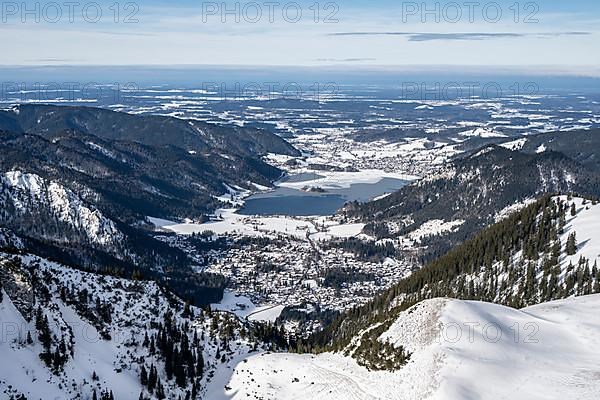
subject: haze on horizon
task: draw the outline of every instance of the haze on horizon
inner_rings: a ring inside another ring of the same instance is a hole
[[[318,67],[364,70],[376,68],[417,70],[423,67],[443,65],[452,66],[511,68],[523,71],[600,77],[600,56],[598,52],[600,4],[590,0],[576,0],[566,4],[555,2],[521,2],[507,1],[470,3],[466,2],[395,2],[391,1],[297,2],[196,2],[185,0],[174,2],[152,0],[141,3],[84,2],[70,8],[63,4],[50,2],[2,3],[1,26],[4,44],[0,65],[38,66],[43,65],[190,65]]]

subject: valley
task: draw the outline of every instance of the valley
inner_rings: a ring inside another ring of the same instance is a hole
[[[418,267],[418,245],[408,238],[395,242],[379,239],[363,232],[366,223],[349,220],[337,211],[349,202],[362,202],[385,197],[421,177],[408,173],[407,163],[396,160],[410,160],[410,170],[432,175],[446,164],[450,156],[459,153],[453,146],[440,145],[428,149],[424,148],[420,139],[411,140],[408,144],[389,146],[383,160],[374,143],[368,146],[353,142],[344,137],[331,141],[332,146],[345,145],[346,157],[331,157],[336,152],[330,147],[312,147],[310,143],[319,139],[301,137],[290,142],[304,153],[300,158],[270,154],[265,157],[266,161],[286,172],[285,177],[274,183],[275,188],[257,187],[252,191],[229,186],[229,194],[219,197],[229,208],[217,209],[211,221],[199,224],[157,221],[157,229],[185,236],[196,235],[231,241],[234,245],[210,252],[208,262],[199,267],[202,271],[224,275],[228,280],[228,289],[240,299],[232,306],[235,311],[237,303],[252,302],[252,306],[273,309],[280,313],[267,315],[272,321],[283,313],[281,321],[289,332],[306,336],[319,329],[334,315],[362,304]],[[176,246],[181,240],[176,237],[158,235],[159,239]],[[421,236],[435,233],[436,226],[422,228]],[[373,169],[386,165],[386,169]],[[295,316],[286,319],[288,313]]]
[[[17,365],[15,372],[3,371],[0,387],[8,398],[35,397],[44,391],[73,397],[78,392],[118,398],[246,398],[281,399],[289,393],[321,399],[422,398],[456,398],[465,392],[485,398],[512,394],[469,382],[457,369],[484,370],[487,382],[495,382],[505,363],[531,372],[532,366],[518,354],[549,364],[535,343],[502,341],[502,351],[514,359],[493,359],[499,345],[484,338],[475,346],[449,340],[444,325],[476,323],[509,333],[512,321],[518,321],[525,337],[533,324],[544,324],[540,338],[549,348],[568,341],[592,343],[599,327],[592,325],[581,336],[575,329],[595,305],[600,279],[597,266],[600,250],[596,239],[600,188],[595,159],[593,130],[531,135],[493,135],[483,128],[439,133],[382,133],[378,140],[361,140],[357,129],[287,135],[286,141],[273,133],[237,126],[231,134],[228,126],[184,122],[172,117],[124,116],[104,109],[28,107],[6,109],[3,122],[1,245],[2,320],[19,321],[1,351]],[[523,386],[523,396],[554,389],[588,399],[594,385],[551,384],[536,376],[515,372],[511,387]],[[576,346],[561,349],[574,354],[573,364],[552,373],[562,382],[595,373],[589,364],[581,363]],[[546,322],[534,311],[567,307],[581,303],[581,319],[565,322],[557,310]],[[96,122],[105,117],[127,127],[117,140]],[[593,144],[583,149],[564,149],[574,134]],[[151,128],[156,124],[177,138],[171,146]],[[77,332],[81,325],[101,338],[90,343]],[[233,147],[222,142],[229,134],[249,136]],[[44,316],[63,328],[45,335]],[[83,357],[100,360],[95,369],[79,368]],[[31,390],[19,383],[42,378],[47,382]],[[107,302],[121,318],[106,318]],[[475,354],[490,354],[486,362],[474,363]],[[478,339],[490,332],[476,329],[473,333]],[[32,123],[25,114],[34,113],[40,122]],[[189,366],[176,368],[182,356]],[[161,168],[177,159],[175,169]],[[25,141],[33,144],[23,156]],[[41,318],[34,307],[43,305]]]
[[[209,2],[151,0],[142,2],[106,3],[6,2],[1,7],[0,100],[0,400],[600,400],[600,40],[600,1],[534,2],[499,1],[485,3],[365,1]]]

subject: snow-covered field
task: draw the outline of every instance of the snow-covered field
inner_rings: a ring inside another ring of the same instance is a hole
[[[278,318],[285,307],[281,305],[273,305],[257,306],[248,298],[241,295],[237,295],[230,290],[225,290],[223,300],[219,303],[210,305],[213,310],[232,312],[240,318],[247,319],[251,321],[257,321],[274,322]]]
[[[215,391],[215,400],[256,398],[267,399],[328,399],[335,400],[358,399],[446,400],[553,399],[597,399],[600,392],[600,320],[596,317],[600,304],[600,294],[547,303],[519,310],[483,302],[436,299],[424,302],[401,314],[398,319],[380,339],[404,346],[412,352],[411,361],[398,372],[371,372],[357,365],[353,359],[338,354],[308,355],[276,354],[260,354],[251,356],[236,366],[227,390]]]
[[[236,214],[237,209],[223,209],[216,211],[220,220],[200,224],[190,223],[167,225],[162,225],[162,228],[179,234],[188,235],[210,231],[218,235],[222,235],[263,236],[269,236],[281,234],[292,236],[300,238],[306,237],[307,232],[312,233],[317,232],[311,223],[296,218],[286,217],[253,217]]]
[[[466,221],[462,220],[457,220],[446,222],[442,220],[429,220],[421,225],[421,226],[408,234],[408,238],[414,242],[419,243],[424,238],[430,236],[434,236],[439,235],[446,232],[450,232],[456,230]]]
[[[151,222],[162,229],[184,235],[198,234],[209,231],[218,235],[234,235],[258,237],[275,237],[279,235],[289,236],[298,239],[305,239],[310,236],[317,240],[358,236],[364,227],[362,223],[343,224],[320,217],[291,217],[281,216],[271,217],[249,216],[237,214],[235,209],[221,209],[216,212],[220,220],[200,224],[190,223],[179,224],[155,218],[148,218]]]

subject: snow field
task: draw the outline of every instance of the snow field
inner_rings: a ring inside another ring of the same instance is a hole
[[[236,366],[227,390],[220,392],[214,399],[244,399],[248,396],[266,399],[304,399],[335,400],[358,399],[447,400],[552,399],[556,398],[594,400],[600,392],[599,367],[600,361],[600,321],[595,316],[600,304],[600,294],[543,304],[519,310],[483,302],[436,299],[423,302],[404,312],[380,339],[403,346],[413,353],[410,360],[399,372],[371,372],[357,365],[353,359],[339,354],[308,355],[274,354],[263,353],[251,356]]]

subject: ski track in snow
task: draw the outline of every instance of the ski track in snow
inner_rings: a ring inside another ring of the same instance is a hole
[[[339,354],[305,355],[264,353],[251,356],[237,366],[228,385],[230,391],[214,391],[214,400],[255,398],[270,399],[369,400],[373,399],[432,400],[497,400],[568,399],[595,400],[600,392],[600,323],[596,314],[600,306],[600,294],[547,303],[519,310],[489,303],[443,299],[428,300],[401,314],[397,320],[380,339],[404,346],[412,351],[411,361],[397,372],[371,372],[360,366],[352,359]]]

